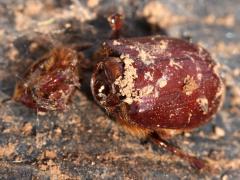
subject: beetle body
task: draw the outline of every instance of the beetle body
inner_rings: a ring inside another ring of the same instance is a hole
[[[159,36],[147,37],[122,39],[106,41],[103,45],[98,56],[99,60],[105,60],[98,64],[92,78],[91,86],[93,94],[98,103],[123,124],[133,128],[134,126],[144,130],[143,132],[156,131],[161,131],[161,129],[186,130],[190,130],[208,122],[220,107],[223,97],[223,86],[220,78],[217,72],[217,65],[208,52],[200,46],[192,44],[184,40]]]

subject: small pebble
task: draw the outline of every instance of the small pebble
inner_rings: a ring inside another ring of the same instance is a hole
[[[220,138],[225,136],[225,132],[223,128],[217,127],[215,127],[214,130],[215,135],[219,138]]]

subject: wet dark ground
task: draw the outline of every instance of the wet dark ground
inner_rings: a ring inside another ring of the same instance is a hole
[[[96,46],[110,35],[110,29],[105,18],[113,12],[119,12],[125,15],[125,27],[122,35],[126,37],[159,34],[173,36],[182,38],[190,36],[193,42],[202,44],[221,64],[221,74],[226,85],[226,98],[222,109],[209,124],[196,130],[192,133],[176,136],[171,142],[180,146],[184,151],[193,153],[209,162],[218,171],[210,172],[198,172],[194,170],[185,162],[149,142],[142,142],[126,133],[94,103],[89,90],[90,69],[83,74],[81,90],[76,92],[67,112],[51,112],[37,117],[35,112],[14,101],[7,101],[0,106],[0,179],[225,179],[240,179],[240,70],[240,4],[238,0],[208,0],[195,1],[191,0],[181,1],[176,0],[142,1],[117,1],[91,0],[87,1],[61,0],[32,1],[28,0],[0,0],[0,100],[6,99],[12,95],[15,83],[21,76],[27,66],[52,48],[52,42],[69,45],[91,43],[95,45],[90,49],[84,51],[86,58],[90,57]]]

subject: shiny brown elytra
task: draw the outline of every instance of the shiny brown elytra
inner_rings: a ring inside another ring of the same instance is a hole
[[[217,71],[217,65],[208,52],[203,48],[180,39],[166,37],[156,36],[154,37],[146,37],[112,40],[104,42],[98,53],[98,58],[99,62],[92,76],[91,85],[93,95],[96,101],[111,115],[132,134],[142,137],[149,137],[154,142],[172,152],[180,157],[189,161],[191,165],[198,169],[205,167],[205,163],[201,160],[193,156],[186,154],[176,147],[169,145],[166,139],[177,133],[191,130],[209,122],[216,113],[222,103],[224,94],[224,88]]]
[[[79,87],[79,72],[78,67],[79,61],[79,57],[76,51],[70,48],[64,47],[59,47],[52,50],[46,55],[38,60],[29,67],[23,77],[23,79],[16,84],[15,91],[13,97],[14,100],[18,101],[31,108],[36,109],[39,111],[58,110],[64,110],[67,106],[70,97],[76,88]]]

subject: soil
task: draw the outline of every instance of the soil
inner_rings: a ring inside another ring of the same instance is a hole
[[[51,112],[39,114],[21,104],[11,100],[3,102],[0,106],[0,179],[225,179],[240,179],[240,69],[240,5],[238,0],[224,1],[180,1],[176,0],[140,1],[127,0],[123,1],[97,0],[80,1],[76,0],[48,0],[44,1],[32,0],[0,0],[0,101],[11,97],[13,92],[16,81],[21,80],[21,75],[28,66],[49,51],[54,45],[79,46],[90,46],[92,47],[83,51],[86,59],[90,59],[93,53],[103,40],[109,38],[111,33],[106,17],[115,11],[124,14],[124,28],[122,32],[122,37],[131,37],[151,35],[167,35],[180,38],[188,38],[208,49],[212,55],[220,64],[220,72],[226,86],[226,97],[222,108],[210,123],[191,132],[184,133],[173,138],[170,143],[179,145],[184,151],[195,154],[208,162],[215,171],[205,172],[198,172],[191,168],[187,163],[149,142],[140,140],[123,131],[120,126],[101,109],[93,100],[89,86],[91,73],[91,69],[86,69],[82,77],[82,86],[73,96],[68,109],[63,112]]]

